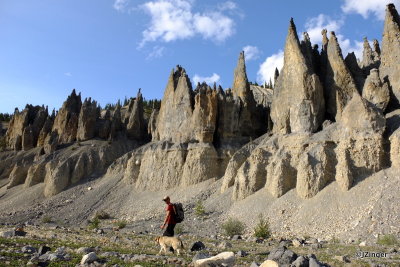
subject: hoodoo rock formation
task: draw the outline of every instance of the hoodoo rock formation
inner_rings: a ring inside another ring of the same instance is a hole
[[[321,125],[323,121],[325,113],[325,106],[323,94],[323,88],[318,77],[314,72],[313,67],[312,56],[303,54],[293,20],[291,20],[286,41],[284,57],[284,66],[276,82],[271,110],[271,118],[274,124],[274,133],[279,133],[283,134],[303,132],[315,132]]]
[[[49,196],[57,194],[69,186],[89,177],[102,174],[113,161],[133,148],[146,141],[145,131],[147,126],[143,114],[142,98],[139,91],[137,99],[132,100],[133,108],[127,125],[121,121],[121,107],[117,104],[112,114],[110,110],[105,110],[103,118],[96,101],[87,98],[82,105],[81,96],[73,90],[57,114],[53,113],[49,116],[47,108],[29,105],[21,112],[15,111],[6,134],[6,140],[8,148],[17,151],[22,150],[26,152],[18,153],[6,152],[0,163],[0,180],[8,179],[7,187],[10,188],[20,184],[29,187],[39,183],[45,182],[44,195]]]
[[[23,111],[15,111],[5,136],[8,151],[0,152],[0,185],[10,188],[22,185],[26,188],[42,183],[45,197],[52,196],[82,181],[88,181],[102,175],[121,179],[137,190],[163,190],[180,186],[185,187],[213,179],[221,181],[221,192],[229,192],[235,200],[243,199],[261,190],[277,199],[291,191],[304,199],[312,198],[328,185],[334,182],[341,191],[347,191],[369,176],[387,167],[400,165],[400,108],[399,104],[400,96],[400,18],[393,4],[389,4],[387,10],[381,51],[378,41],[374,40],[372,48],[368,40],[364,39],[363,59],[359,62],[352,52],[344,59],[335,33],[331,32],[328,40],[327,30],[322,30],[322,49],[313,46],[307,33],[299,40],[294,22],[290,21],[285,45],[283,69],[275,72],[274,83],[263,87],[250,84],[247,77],[244,52],[240,53],[234,73],[232,88],[224,90],[215,84],[213,88],[205,83],[197,84],[194,90],[185,69],[179,65],[170,73],[160,108],[148,108],[140,90],[136,96],[122,106],[118,103],[104,110],[89,98],[84,100],[73,90],[58,112],[50,115],[45,107],[27,105]]]
[[[388,80],[393,94],[392,99],[396,108],[400,107],[399,106],[400,96],[400,65],[398,64],[399,60],[400,52],[400,18],[398,12],[393,4],[389,4],[387,7],[383,33],[381,55],[381,63],[379,68],[380,72],[380,76],[382,80]]]
[[[243,51],[239,56],[238,65],[235,71],[233,89],[224,91],[220,88],[212,88],[206,84],[198,84],[194,91],[185,69],[179,66],[171,72],[161,104],[160,111],[153,111],[149,123],[148,131],[152,136],[152,142],[138,149],[123,157],[120,161],[126,168],[121,169],[114,164],[109,171],[115,173],[123,173],[125,179],[139,188],[154,190],[165,189],[177,186],[186,186],[198,183],[213,178],[220,178],[223,174],[230,156],[245,143],[263,133],[267,129],[266,119],[261,116],[262,112],[266,112],[266,107],[256,104],[247,78]]]

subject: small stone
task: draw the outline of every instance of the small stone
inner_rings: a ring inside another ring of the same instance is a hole
[[[239,250],[236,254],[236,256],[240,257],[244,257],[248,255],[248,253],[242,250]]]
[[[90,252],[90,253],[83,256],[81,260],[81,264],[84,264],[91,263],[97,260],[98,259],[97,255],[93,252]]]
[[[366,246],[366,242],[364,241],[360,243],[359,246],[361,247],[365,247]]]

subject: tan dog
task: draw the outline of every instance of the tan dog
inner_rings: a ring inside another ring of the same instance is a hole
[[[164,249],[164,253],[166,253],[167,252],[167,248],[171,247],[176,251],[178,256],[180,255],[180,250],[184,248],[183,243],[178,237],[159,236],[155,238],[156,243],[160,245],[160,250],[159,255]]]

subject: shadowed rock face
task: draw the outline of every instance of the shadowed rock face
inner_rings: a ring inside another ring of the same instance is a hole
[[[301,132],[315,132],[323,122],[325,110],[325,106],[323,94],[323,89],[318,77],[313,71],[310,53],[309,57],[305,57],[300,46],[295,26],[292,19],[291,20],[286,41],[284,59],[284,66],[277,80],[274,90],[273,100],[271,108],[271,117],[274,124],[274,133],[279,133],[283,134]],[[312,47],[308,45],[309,40],[305,42],[304,49],[311,53],[308,49]]]
[[[327,67],[325,81],[325,92],[326,106],[327,112],[332,118],[339,119],[344,108],[353,95],[353,93],[357,92],[357,88],[354,80],[350,72],[343,59],[340,47],[337,41],[335,33],[331,31],[331,36],[327,46]]]
[[[386,10],[386,16],[385,20],[383,33],[381,55],[380,76],[383,80],[387,77],[391,87],[393,94],[392,99],[393,97],[394,102],[398,103],[400,99],[400,67],[399,63],[400,57],[400,20],[399,15],[393,4],[388,4]]]
[[[82,103],[81,109],[79,115],[78,127],[77,132],[77,140],[78,140],[82,141],[91,139],[95,136],[96,130],[96,121],[98,116],[97,103],[96,101],[91,102],[91,98],[87,99],[86,98],[83,104]]]
[[[9,125],[8,130],[6,134],[6,138],[9,149],[18,150],[22,149],[26,151],[36,147],[38,141],[39,135],[45,123],[48,116],[48,112],[46,108],[38,106],[27,105],[24,110],[20,112],[16,109],[12,118]]]
[[[139,90],[132,109],[127,126],[127,134],[129,138],[137,140],[142,140],[146,139],[147,132],[147,128],[146,124],[144,120],[143,109],[143,98],[141,93],[140,90]]]
[[[191,84],[185,70],[181,67],[177,65],[177,70],[171,72],[164,94],[157,121],[157,132],[156,136],[158,136],[160,140],[166,140],[174,142],[188,142],[192,140],[192,134],[190,130],[191,126],[190,124],[193,111],[193,101]]]
[[[77,95],[74,89],[71,94],[63,104],[62,108],[59,111],[54,121],[52,131],[57,131],[59,136],[59,143],[69,143],[75,141],[77,133],[78,127],[80,110],[82,105],[81,98],[81,94]]]

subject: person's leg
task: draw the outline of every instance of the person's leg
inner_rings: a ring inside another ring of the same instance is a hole
[[[167,236],[172,237],[174,236],[174,232],[175,224],[168,224],[166,229],[163,234],[163,236]]]

